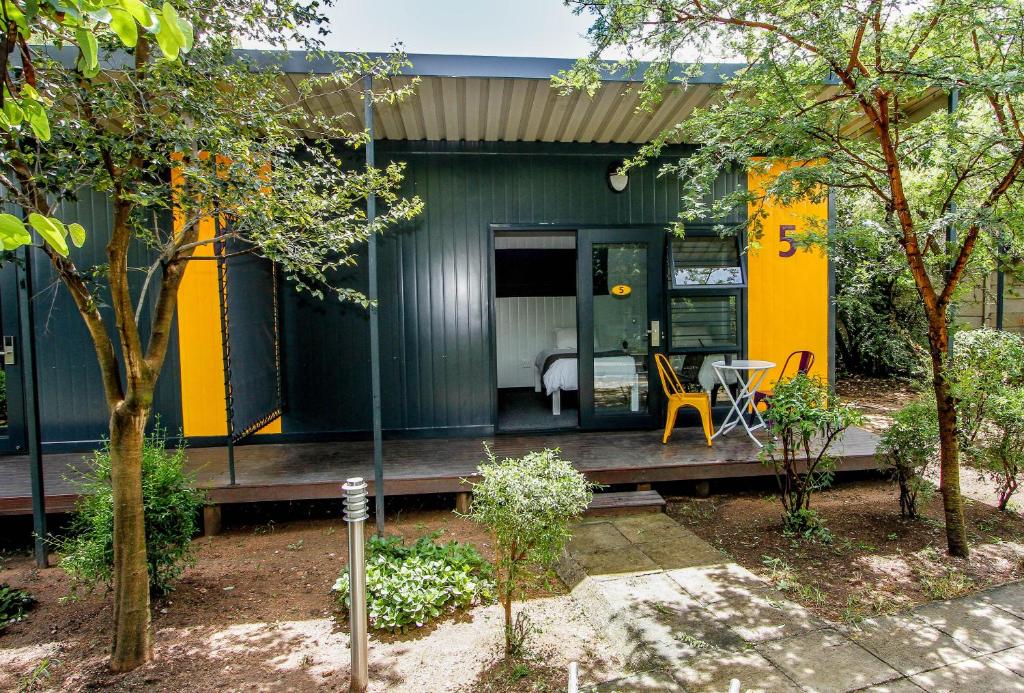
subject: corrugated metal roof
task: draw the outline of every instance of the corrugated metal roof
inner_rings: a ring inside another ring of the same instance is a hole
[[[377,87],[400,90],[419,80],[414,92],[400,101],[375,105],[375,138],[385,140],[621,143],[635,144],[646,143],[663,130],[685,120],[697,108],[707,107],[719,96],[724,81],[746,66],[729,64],[701,67],[679,64],[672,76],[688,75],[686,82],[666,86],[660,103],[651,109],[640,109],[639,99],[644,63],[631,72],[602,71],[600,86],[592,96],[581,92],[561,96],[551,83],[551,76],[571,67],[575,61],[562,59],[419,54],[407,56],[412,64]],[[239,57],[261,64],[275,63],[285,71],[285,86],[292,99],[299,99],[300,83],[311,75],[331,74],[335,64],[333,58],[240,50]],[[310,114],[348,115],[351,129],[364,128],[361,86],[345,89],[326,85],[307,99],[306,106]],[[937,90],[905,108],[912,119],[920,119],[945,105],[945,94]],[[866,122],[853,122],[844,134],[869,135]],[[822,79],[822,93],[827,93],[835,79]],[[319,133],[307,126],[305,135],[315,139]]]
[[[411,140],[644,143],[666,127],[684,120],[694,108],[705,106],[712,102],[719,88],[708,84],[668,87],[661,103],[652,110],[639,110],[639,84],[634,82],[604,82],[593,96],[580,92],[562,97],[552,86],[550,79],[458,77],[420,77],[414,92],[400,101],[375,105],[375,138],[389,140]],[[328,89],[316,93],[306,101],[311,114],[317,111],[332,115],[350,114],[352,128],[363,128],[362,93],[354,89],[342,90]],[[300,81],[306,76],[292,73],[285,76],[286,86],[293,99],[298,99]],[[387,87],[397,90],[411,85],[413,77],[397,76],[388,79]],[[307,135],[315,138],[318,134],[309,128]]]

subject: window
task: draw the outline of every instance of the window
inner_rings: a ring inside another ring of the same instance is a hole
[[[714,349],[739,346],[738,322],[738,298],[735,294],[723,295],[686,295],[674,294],[671,299],[670,311],[671,344],[673,349]]]
[[[743,272],[737,240],[733,235],[724,237],[703,235],[695,235],[680,239],[673,239],[671,245],[671,268],[670,287],[676,289],[712,286],[742,286],[744,282]]]

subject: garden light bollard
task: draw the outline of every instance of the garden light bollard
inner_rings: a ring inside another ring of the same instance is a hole
[[[348,524],[348,537],[350,584],[350,641],[351,663],[350,690],[360,692],[367,690],[368,680],[368,634],[365,555],[364,544],[364,523],[368,516],[367,509],[367,485],[361,477],[349,478],[342,487],[345,493],[345,503],[344,518]]]
[[[578,693],[579,689],[578,676],[578,662],[572,661],[569,666],[569,671],[567,691],[569,693]]]

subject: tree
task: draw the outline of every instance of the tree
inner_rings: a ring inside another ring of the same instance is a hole
[[[79,0],[41,5],[5,0],[5,58],[18,51],[19,66],[8,60],[3,66],[10,96],[4,108],[18,99],[27,114],[34,98],[50,111],[46,129],[38,116],[5,126],[3,148],[4,202],[20,207],[43,244],[5,217],[4,224],[35,252],[45,253],[85,322],[100,366],[109,421],[111,475],[114,503],[114,633],[110,666],[119,671],[134,669],[152,655],[141,475],[143,441],[153,404],[153,392],[167,353],[180,282],[198,246],[236,239],[243,249],[277,262],[299,290],[367,303],[360,293],[334,284],[332,270],[356,262],[359,246],[367,237],[419,212],[421,202],[397,195],[403,169],[397,164],[378,169],[360,167],[345,150],[365,143],[366,133],[351,130],[349,114],[311,115],[305,104],[315,94],[362,88],[362,77],[391,73],[404,58],[371,59],[360,55],[335,56],[336,73],[306,80],[292,98],[283,98],[280,64],[269,62],[255,67],[235,54],[232,47],[246,41],[282,48],[294,44],[316,51],[323,22],[322,3],[287,0],[250,3],[239,0],[177,0],[154,11],[136,0]],[[79,246],[86,230],[69,219],[58,220],[60,203],[89,188],[109,194],[113,210],[110,228],[88,230],[107,237],[107,264],[90,268],[77,267],[65,238]],[[373,193],[387,205],[372,223],[367,221],[364,202]],[[130,267],[129,252],[141,246],[150,252],[149,267]],[[402,93],[381,91],[373,99],[398,99]],[[77,59],[54,48],[77,46]],[[214,237],[200,236],[200,228],[215,225]],[[152,305],[151,320],[141,321],[145,303]]]
[[[522,458],[508,458],[499,462],[488,447],[487,452],[489,462],[478,467],[481,480],[473,486],[473,499],[469,517],[489,529],[495,540],[496,557],[495,564],[498,599],[503,608],[505,631],[505,654],[510,657],[520,653],[528,631],[525,613],[513,618],[513,602],[521,586],[523,568],[530,562],[548,566],[557,559],[569,537],[569,523],[582,515],[591,502],[593,487],[571,462],[564,460],[556,449],[528,453]]]
[[[759,206],[766,197],[786,202],[805,196],[821,201],[829,189],[864,191],[880,207],[886,231],[894,234],[924,310],[940,434],[940,482],[949,552],[960,557],[969,553],[962,506],[955,402],[945,375],[949,348],[949,308],[977,250],[985,248],[998,255],[1000,243],[1022,234],[1018,209],[1010,204],[1024,169],[1024,127],[1019,116],[1022,107],[1024,11],[1020,3],[983,0],[931,0],[910,4],[889,0],[790,2],[765,0],[571,0],[577,11],[593,13],[593,54],[559,79],[566,88],[593,88],[604,49],[619,46],[632,56],[653,57],[645,71],[644,104],[654,103],[675,83],[684,86],[696,70],[677,75],[669,67],[677,53],[735,56],[749,66],[728,76],[716,100],[656,137],[631,164],[641,163],[673,140],[701,143],[695,154],[667,168],[682,179],[685,191],[683,223],[700,215],[719,218],[736,205],[751,205],[752,212],[745,222],[755,243],[764,219]],[[727,169],[764,170],[768,162],[759,157],[786,157],[797,163],[762,191],[738,190],[713,204],[703,196],[717,174]],[[935,172],[913,191],[907,187],[907,175],[920,170]],[[928,113],[928,105],[947,96],[959,108]],[[804,240],[822,240],[825,230],[819,221]]]

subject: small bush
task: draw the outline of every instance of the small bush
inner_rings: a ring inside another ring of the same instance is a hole
[[[958,438],[967,459],[995,484],[1000,509],[1005,510],[1013,494],[1017,491],[1024,462],[1024,339],[1013,333],[983,328],[957,333],[954,343],[954,350],[947,376],[957,407]]]
[[[813,492],[831,486],[837,462],[828,453],[835,440],[850,426],[860,422],[860,415],[840,402],[820,378],[799,374],[795,377],[777,382],[770,399],[766,419],[771,436],[760,452],[761,462],[775,471],[779,497],[784,509],[784,529],[787,533],[828,539],[829,535],[810,506]]]
[[[504,609],[506,655],[511,656],[518,654],[529,631],[524,614],[513,620],[512,603],[520,587],[521,573],[528,562],[548,567],[557,559],[569,537],[569,523],[581,516],[591,502],[594,486],[554,449],[532,452],[521,458],[508,458],[500,462],[487,447],[488,462],[478,467],[482,481],[474,485],[470,517],[488,528],[495,537],[498,598]]]
[[[895,414],[893,424],[882,434],[877,453],[881,469],[889,473],[900,489],[899,501],[901,517],[915,519],[919,516],[919,499],[925,500],[933,492],[933,486],[925,477],[925,473],[936,458],[939,447],[939,432],[936,408],[933,400],[919,399],[908,404]]]
[[[983,439],[968,452],[984,475],[995,484],[998,498],[998,508],[1005,511],[1011,498],[1018,489],[1024,466],[1024,387],[1003,386],[991,399],[990,427]]]
[[[25,616],[36,604],[35,598],[26,590],[12,587],[6,583],[0,583],[0,631],[4,630],[8,625],[22,620]]]
[[[197,520],[205,501],[205,493],[192,487],[193,479],[184,471],[185,451],[182,446],[169,451],[166,447],[163,429],[158,428],[144,440],[142,463],[142,482],[148,568],[151,593],[158,596],[166,595],[185,569],[196,561],[191,541],[199,529]],[[100,583],[111,585],[113,563],[113,503],[109,449],[106,445],[91,458],[81,486],[80,494],[68,536],[52,540],[56,550],[61,556],[60,565],[73,579],[73,594],[80,586],[90,590]]]
[[[405,546],[401,537],[369,538],[367,550],[367,596],[369,625],[376,629],[398,631],[420,626],[458,608],[492,600],[494,596],[493,568],[473,546],[452,541],[445,544],[436,543],[439,532],[421,538],[410,546]],[[350,606],[350,576],[347,567],[333,587],[339,605],[347,610]]]

